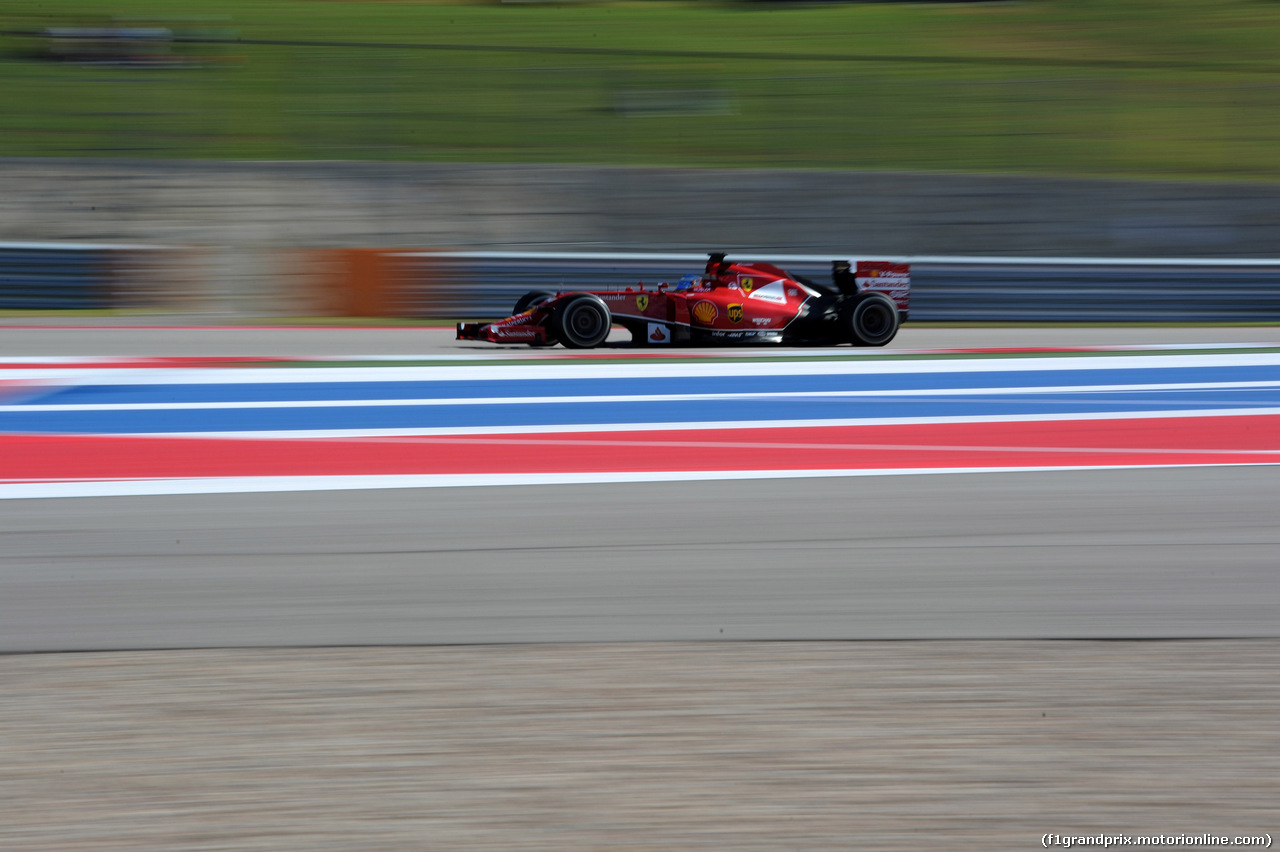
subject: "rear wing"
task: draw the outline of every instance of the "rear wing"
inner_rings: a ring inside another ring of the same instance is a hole
[[[861,261],[856,262],[856,268],[852,273],[853,282],[856,292],[879,292],[891,298],[904,315],[909,309],[910,283],[910,269],[909,264],[884,261]],[[843,277],[833,263],[833,276],[844,291],[846,288],[840,278],[847,282],[851,274],[848,265],[844,264]]]

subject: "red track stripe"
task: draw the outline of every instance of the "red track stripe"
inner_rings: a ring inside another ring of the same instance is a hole
[[[766,428],[624,432],[294,440],[253,440],[175,437],[0,435],[0,480],[155,478],[338,475],[760,470],[880,469],[1280,463],[1280,415],[1118,420]]]

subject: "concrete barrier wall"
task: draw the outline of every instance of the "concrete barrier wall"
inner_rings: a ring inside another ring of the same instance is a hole
[[[1139,257],[1268,257],[1280,254],[1280,186],[1087,180],[937,174],[388,163],[265,163],[37,159],[0,159],[0,241],[116,241],[240,247],[423,247],[679,251],[742,250],[805,253],[855,252],[862,255],[937,255],[941,254]]]
[[[743,255],[808,254],[833,257],[972,256],[1022,257],[1265,258],[1280,256],[1280,186],[1112,181],[934,174],[337,162],[275,163],[38,159],[0,159],[0,241],[142,243],[188,247],[179,264],[138,268],[116,284],[149,305],[243,314],[419,315],[438,310],[431,301],[405,308],[381,280],[423,277],[423,270],[383,269],[387,253],[358,249],[449,248],[465,250],[703,252],[713,248]],[[969,305],[971,294],[950,284],[950,292]]]
[[[1222,322],[1280,322],[1280,260],[1207,259],[1181,260],[880,256],[912,264],[912,318],[917,321]],[[299,315],[425,318],[499,318],[509,314],[520,295],[532,290],[558,291],[620,289],[640,283],[672,282],[705,266],[705,255],[662,253],[446,252],[367,248],[262,250],[273,262],[274,312],[264,298],[256,303],[260,314],[278,313],[286,303]],[[111,248],[60,243],[0,245],[0,308],[196,308],[202,288],[148,287],[147,278],[193,279],[192,267],[207,259],[206,252],[149,247]],[[831,256],[754,253],[747,257],[775,263],[795,274],[826,281],[830,276]],[[845,260],[870,259],[838,253]]]
[[[104,243],[93,244],[56,242],[26,243],[0,242],[0,310],[82,310],[167,308],[190,307],[199,301],[203,287],[210,279],[209,268],[211,252],[189,247]]]

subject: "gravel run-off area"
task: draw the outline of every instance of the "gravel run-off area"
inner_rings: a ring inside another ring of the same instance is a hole
[[[36,852],[127,850],[645,850],[1030,849],[1046,834],[1253,834],[1277,830],[1280,769],[1280,640],[1222,641],[761,642],[516,645],[37,654],[0,656],[0,848]]]

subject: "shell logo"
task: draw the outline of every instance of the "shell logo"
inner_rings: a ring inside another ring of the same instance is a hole
[[[693,316],[701,323],[708,324],[714,321],[718,315],[718,310],[714,303],[707,300],[701,300],[695,304],[692,310]]]

